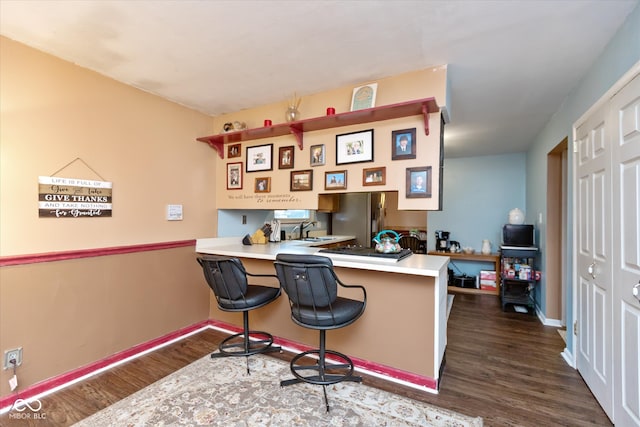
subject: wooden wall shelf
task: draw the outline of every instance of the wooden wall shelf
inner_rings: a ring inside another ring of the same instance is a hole
[[[303,150],[303,136],[305,132],[315,131],[358,124],[362,124],[418,115],[423,115],[424,121],[425,135],[429,135],[429,114],[439,112],[439,108],[434,97],[360,110],[278,124],[257,128],[208,136],[197,138],[197,140],[208,144],[217,151],[220,158],[224,159],[224,145],[229,144],[293,134],[296,138],[299,149]]]

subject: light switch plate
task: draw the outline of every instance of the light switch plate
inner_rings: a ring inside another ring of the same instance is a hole
[[[179,221],[183,220],[183,206],[181,205],[167,205],[166,215],[166,219],[170,221]]]

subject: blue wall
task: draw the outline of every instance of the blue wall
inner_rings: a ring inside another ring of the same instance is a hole
[[[561,106],[543,130],[536,138],[527,154],[527,197],[526,201],[528,222],[533,220],[536,212],[546,213],[546,193],[547,153],[568,136],[571,147],[573,139],[572,130],[573,124],[595,103],[628,71],[640,60],[640,6],[637,6],[588,72],[570,93]],[[573,325],[573,279],[572,275],[573,263],[573,230],[571,229],[575,215],[571,202],[574,192],[571,182],[573,174],[573,152],[569,149],[569,186],[568,190],[569,206],[568,212],[569,222],[569,229],[566,237],[568,261],[566,281],[569,285],[565,297],[565,304],[567,316],[566,325]],[[538,300],[544,301],[546,285],[544,276],[539,290]],[[540,246],[543,253],[546,246],[543,223],[540,232]],[[567,342],[567,349],[573,353],[573,342],[570,338]],[[541,308],[544,314],[545,310],[544,304]],[[543,263],[542,270],[546,269]]]
[[[451,239],[460,242],[463,247],[469,246],[480,252],[483,239],[489,239],[492,243],[492,249],[495,253],[500,244],[502,226],[508,222],[508,212],[514,208],[525,209],[526,157],[525,153],[467,158],[458,158],[444,159],[443,211],[428,212],[428,250],[435,250],[435,230],[449,231]]]
[[[255,231],[263,226],[265,222],[270,222],[273,218],[273,210],[218,210],[218,218],[217,237],[226,237],[243,236],[247,234],[253,234]],[[246,214],[246,224],[242,224],[242,216]]]
[[[217,237],[225,237],[244,236],[247,234],[252,234],[266,223],[269,223],[274,217],[273,210],[231,210],[227,209],[218,211]],[[319,229],[326,230],[329,216],[325,213],[320,213],[316,212],[314,218],[317,222],[317,226],[306,229],[312,231]],[[290,234],[294,228],[298,223],[296,222],[289,224],[282,224],[280,228]],[[242,224],[242,216],[246,214],[246,224]]]

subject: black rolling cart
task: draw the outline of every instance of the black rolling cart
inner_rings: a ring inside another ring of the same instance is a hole
[[[509,303],[515,306],[523,306],[528,309],[535,310],[535,288],[537,281],[536,276],[535,261],[538,250],[536,247],[526,247],[502,246],[500,251],[502,284],[500,293],[502,308],[503,312]]]

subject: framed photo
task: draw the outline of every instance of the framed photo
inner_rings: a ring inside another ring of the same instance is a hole
[[[279,147],[279,169],[292,169],[294,166],[294,152],[295,154],[294,146]]]
[[[299,171],[292,171],[290,179],[290,191],[308,191],[312,190],[313,186],[313,170],[303,170]]]
[[[416,127],[411,129],[392,131],[392,160],[415,159],[416,157]]]
[[[384,185],[386,184],[386,167],[379,167],[375,168],[369,168],[363,169],[363,186],[367,186]]]
[[[338,135],[336,137],[336,165],[363,162],[369,162],[374,160],[373,146],[374,134],[373,129]]]
[[[255,185],[254,189],[255,193],[269,193],[271,190],[271,178],[269,177],[263,177],[259,178],[255,178]]]
[[[352,96],[351,107],[351,111],[353,111],[375,107],[376,94],[377,90],[377,83],[374,83],[354,88]]]
[[[310,148],[310,162],[311,166],[319,166],[325,164],[325,148],[324,143],[320,145],[312,145]]]
[[[424,167],[406,168],[406,198],[430,198],[432,193],[432,166]]]
[[[246,172],[267,171],[272,170],[272,157],[273,147],[272,143],[267,145],[255,146],[246,148]]]
[[[227,189],[229,190],[242,189],[242,162],[235,163],[227,163]]]
[[[347,189],[347,173],[346,169],[341,171],[337,171],[325,172],[325,187],[324,185],[325,190]]]
[[[241,144],[231,144],[233,145],[228,145],[227,150],[227,157],[230,158],[236,158],[241,156]]]

